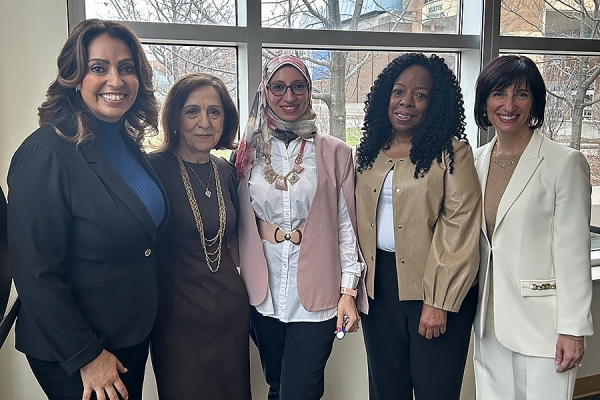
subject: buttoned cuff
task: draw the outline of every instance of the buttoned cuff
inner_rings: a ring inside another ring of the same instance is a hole
[[[351,289],[355,289],[357,288],[360,277],[355,275],[351,273],[342,273],[341,287],[345,287]]]
[[[76,372],[99,356],[104,349],[104,341],[96,332],[90,342],[80,351],[75,355],[60,364],[70,376],[71,375]]]

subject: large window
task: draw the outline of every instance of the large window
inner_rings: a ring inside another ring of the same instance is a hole
[[[405,51],[419,51],[443,55],[461,81],[467,114],[467,132],[471,143],[483,144],[491,138],[494,130],[480,132],[475,126],[472,114],[475,80],[482,64],[501,53],[529,54],[538,63],[548,83],[548,121],[542,130],[548,136],[580,150],[595,144],[600,132],[600,110],[597,78],[600,73],[598,14],[592,1],[517,0],[209,0],[69,0],[72,25],[83,18],[100,17],[127,21],[144,42],[155,71],[159,97],[163,96],[173,81],[186,72],[201,71],[215,74],[224,80],[238,102],[243,126],[261,76],[264,59],[281,52],[296,53],[309,63],[315,86],[313,103],[319,116],[319,128],[323,132],[354,142],[360,130],[365,97],[378,73],[395,56]]]
[[[535,36],[561,38],[577,38],[598,39],[598,29],[599,13],[597,1],[587,0],[576,1],[572,0],[502,0],[501,25],[500,30],[503,35],[520,36]]]
[[[162,45],[154,44],[152,45],[144,45],[145,52],[153,69],[157,97],[162,101],[172,84],[183,75],[194,72],[203,72],[217,76],[225,83],[235,102],[237,97],[237,60],[235,48],[196,46],[188,46],[176,44],[170,44]]]

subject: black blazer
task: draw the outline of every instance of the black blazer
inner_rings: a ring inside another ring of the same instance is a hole
[[[16,348],[29,356],[46,361],[58,361],[70,375],[98,356],[103,349],[112,350],[139,344],[149,335],[155,318],[157,302],[156,273],[154,248],[157,235],[164,228],[167,214],[158,230],[144,204],[99,149],[95,142],[77,147],[59,137],[52,126],[46,124],[29,136],[14,154],[9,171],[8,238],[11,264],[16,288],[22,303],[16,324]],[[161,189],[168,209],[167,197],[163,187],[144,155],[128,136],[125,141]],[[74,135],[76,130],[73,120],[62,120],[56,126],[66,136]]]

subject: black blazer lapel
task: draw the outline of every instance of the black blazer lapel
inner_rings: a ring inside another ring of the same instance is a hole
[[[80,151],[92,169],[96,174],[105,184],[106,188],[122,201],[151,236],[154,241],[157,236],[157,228],[145,205],[116,169],[112,165],[109,160],[105,158],[96,142],[93,141],[80,146]],[[132,152],[139,157],[144,157],[136,146],[136,151]],[[126,138],[125,142],[132,141],[130,138]],[[161,186],[161,190],[164,197],[164,190]],[[156,182],[155,174],[152,175]]]
[[[155,182],[158,186],[163,196],[165,203],[165,215],[157,230],[157,235],[160,235],[165,227],[170,213],[170,204],[166,190],[163,185],[160,179],[154,170],[149,161],[144,151],[140,149],[133,139],[125,134],[124,140],[126,144],[131,150],[134,155],[138,158],[145,169]]]

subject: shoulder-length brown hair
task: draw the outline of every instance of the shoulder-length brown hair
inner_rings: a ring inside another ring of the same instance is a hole
[[[161,117],[162,139],[158,146],[158,152],[173,151],[179,142],[177,131],[179,128],[181,112],[187,99],[192,92],[203,86],[211,86],[216,90],[220,97],[224,110],[224,128],[221,137],[215,147],[215,149],[237,149],[237,143],[235,143],[236,136],[239,126],[239,116],[234,103],[224,83],[218,77],[204,73],[194,73],[183,76],[176,81],[167,94],[162,107]]]
[[[136,100],[129,110],[125,113],[122,122],[122,129],[140,145],[147,131],[158,132],[158,102],[154,95],[154,89],[152,81],[152,69],[146,57],[138,38],[130,28],[119,22],[94,19],[88,19],[78,24],[69,36],[62,49],[57,60],[58,72],[56,80],[51,83],[46,94],[46,99],[38,109],[39,125],[47,123],[54,125],[64,116],[74,118],[77,125],[77,132],[75,136],[67,136],[57,131],[62,138],[79,146],[83,143],[94,138],[93,131],[96,124],[93,115],[79,93],[76,88],[83,80],[86,75],[88,67],[88,49],[91,42],[96,38],[102,35],[121,40],[126,44],[132,54],[139,83],[139,87]]]

